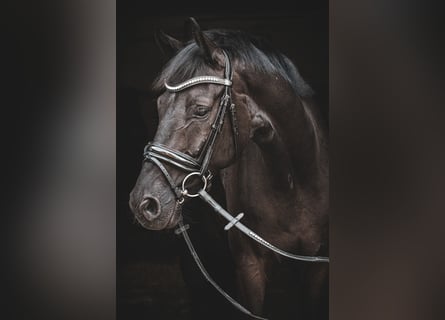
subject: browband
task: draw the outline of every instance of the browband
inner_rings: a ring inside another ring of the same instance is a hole
[[[206,83],[211,84],[215,84],[227,86],[231,86],[232,85],[232,81],[228,79],[225,79],[214,76],[198,76],[185,81],[176,86],[172,86],[168,85],[165,81],[165,86],[168,91],[173,92],[178,92],[195,85],[200,84]]]

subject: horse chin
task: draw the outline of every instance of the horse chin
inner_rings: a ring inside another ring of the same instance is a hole
[[[170,218],[167,220],[167,224],[165,225],[164,229],[170,229],[175,228],[178,224],[180,220],[182,212],[182,204],[178,203],[180,202],[175,202],[175,204],[174,208],[170,214]]]
[[[146,229],[156,231],[172,229],[176,227],[179,223],[182,212],[182,204],[176,201],[170,210],[166,213],[162,213],[161,218],[157,219],[153,221],[148,221],[143,215],[137,214],[136,219],[141,226]]]

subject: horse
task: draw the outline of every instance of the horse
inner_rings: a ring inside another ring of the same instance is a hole
[[[157,103],[159,122],[154,139],[145,147],[143,164],[129,199],[129,205],[139,224],[148,230],[164,230],[179,227],[179,233],[185,232],[181,210],[193,196],[203,199],[216,211],[230,220],[226,227],[228,244],[235,266],[237,298],[249,317],[264,319],[274,315],[274,304],[268,302],[273,293],[278,294],[279,308],[288,308],[287,317],[303,316],[308,319],[328,319],[329,264],[289,260],[279,255],[284,252],[313,257],[329,254],[329,177],[328,134],[320,109],[314,101],[312,88],[302,77],[291,60],[265,40],[238,30],[214,29],[203,31],[195,19],[189,18],[193,38],[185,43],[163,33],[160,41],[173,55],[154,81],[153,90],[157,92]],[[222,183],[225,202],[223,206],[218,205],[211,196],[211,179],[216,175]],[[227,213],[240,213],[234,218]],[[284,307],[282,301],[289,301],[288,306]],[[241,233],[241,226],[248,231]],[[255,236],[246,237],[249,232]]]

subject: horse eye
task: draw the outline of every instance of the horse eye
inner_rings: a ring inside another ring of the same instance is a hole
[[[210,109],[208,106],[203,106],[199,105],[198,107],[197,105],[194,111],[194,116],[199,117],[203,117],[207,115]]]

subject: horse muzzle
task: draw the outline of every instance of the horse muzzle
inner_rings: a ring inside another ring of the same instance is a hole
[[[179,221],[182,209],[182,205],[174,198],[169,196],[169,193],[166,193],[158,195],[150,193],[151,194],[146,193],[141,196],[139,192],[134,189],[130,194],[129,205],[138,223],[143,227],[150,230],[157,230],[170,229],[175,227]]]

